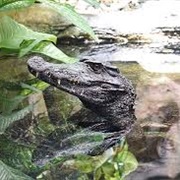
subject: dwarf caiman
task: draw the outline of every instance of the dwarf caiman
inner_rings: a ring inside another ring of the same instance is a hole
[[[91,112],[89,116],[84,112],[85,117],[80,120],[76,114],[71,122],[81,127],[89,129],[96,132],[111,133],[105,139],[101,146],[103,146],[103,151],[117,142],[119,138],[122,134],[126,134],[130,129],[135,120],[134,115],[134,103],[136,95],[133,87],[130,81],[121,74],[118,68],[114,66],[107,62],[101,62],[93,61],[86,59],[80,61],[73,64],[57,64],[49,63],[45,61],[40,57],[35,56],[28,60],[28,67],[30,72],[39,79],[48,83],[51,85],[78,97],[82,102],[86,108],[88,108]]]

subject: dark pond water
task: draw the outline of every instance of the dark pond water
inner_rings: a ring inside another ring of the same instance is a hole
[[[120,158],[121,162],[127,165],[123,171],[116,168],[117,163],[113,164],[117,157],[118,152],[124,148],[125,144],[121,143],[117,148],[116,152],[110,148],[103,156],[97,156],[97,159],[90,159],[86,157],[80,157],[74,164],[72,155],[84,152],[93,146],[95,147],[101,140],[103,134],[91,134],[87,131],[82,131],[75,136],[71,136],[71,144],[70,148],[59,149],[61,141],[58,139],[67,133],[67,119],[82,108],[81,102],[75,97],[52,87],[48,87],[43,83],[35,80],[29,73],[27,69],[26,62],[27,58],[23,59],[17,59],[13,57],[4,57],[0,59],[0,91],[2,96],[0,100],[0,111],[3,112],[9,108],[15,110],[22,109],[30,104],[34,104],[34,109],[26,114],[15,123],[11,124],[0,138],[1,152],[0,158],[10,165],[25,172],[38,179],[88,179],[93,179],[93,172],[98,180],[98,174],[104,173],[107,179],[110,179],[107,174],[111,174],[113,165],[113,173],[117,172],[121,172],[121,177],[125,176],[126,180],[180,180],[180,58],[179,54],[180,50],[179,46],[180,42],[180,4],[178,0],[161,0],[157,1],[142,1],[139,9],[131,12],[124,12],[124,16],[132,18],[133,17],[132,21],[120,19],[123,24],[123,33],[133,33],[140,34],[152,41],[145,43],[134,43],[130,42],[124,45],[114,44],[91,45],[84,47],[83,45],[75,46],[60,46],[66,53],[80,58],[84,57],[106,61],[110,61],[119,68],[126,77],[132,81],[137,93],[135,114],[137,119],[136,124],[132,130],[127,136],[126,140],[129,148],[128,164]],[[39,170],[31,164],[31,157],[23,154],[24,148],[33,156],[33,161],[41,167],[51,160],[53,165],[48,164],[44,169]],[[96,174],[89,165],[98,161],[102,162],[97,167],[103,167],[100,173],[96,170]],[[107,21],[102,21],[101,27],[115,26],[112,22],[107,25]],[[37,90],[33,93],[34,89],[28,85],[43,89],[43,92]],[[21,101],[19,97],[24,94],[27,98]],[[139,21],[133,25],[131,22],[139,17]],[[144,12],[146,18],[142,19],[142,12]],[[112,161],[111,166],[104,162]],[[19,159],[17,154],[25,155]],[[92,137],[87,141],[82,141],[88,137]],[[77,166],[82,171],[79,174]],[[103,18],[99,16],[99,23]],[[112,17],[118,15],[112,13]],[[22,164],[26,158],[26,164]],[[158,15],[161,6],[161,13]],[[73,168],[68,167],[73,164]],[[118,180],[120,176],[115,177]],[[62,161],[64,164],[59,165]],[[102,166],[103,162],[106,166]],[[6,142],[3,140],[7,138]],[[18,144],[13,145],[14,142]],[[10,101],[5,98],[11,99]]]

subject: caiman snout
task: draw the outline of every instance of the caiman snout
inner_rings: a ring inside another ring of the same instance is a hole
[[[31,58],[27,61],[29,71],[34,75],[37,76],[38,73],[41,72],[42,72],[47,69],[48,63],[43,60],[43,58],[36,56],[35,56]]]

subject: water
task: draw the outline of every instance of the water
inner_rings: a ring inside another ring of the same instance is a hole
[[[88,17],[93,25],[103,28],[113,28],[122,34],[139,34],[149,41],[137,43],[130,42],[124,45],[118,44],[90,45],[86,47],[80,46],[63,47],[67,53],[79,57],[87,57],[100,60],[109,61],[118,66],[122,73],[132,81],[137,93],[136,106],[136,112],[137,122],[134,128],[127,136],[127,142],[129,146],[129,150],[136,158],[138,162],[138,168],[129,174],[125,180],[179,180],[180,178],[180,114],[180,57],[179,53],[180,35],[180,1],[176,0],[150,0],[148,1],[143,1],[134,10],[126,10],[119,12],[103,13],[98,15],[98,18]],[[48,149],[48,154],[44,157],[44,151],[37,155],[33,154],[34,158],[40,165],[65,154],[73,155],[81,151],[85,151],[97,143],[92,141],[88,144],[82,141],[81,145],[87,149],[80,148],[82,146],[75,145],[68,149],[57,150],[61,142],[56,139],[62,123],[66,124],[66,120],[74,113],[80,110],[82,105],[78,99],[72,96],[53,88],[47,88],[43,93],[39,92],[28,96],[26,101],[19,105],[18,109],[29,104],[33,104],[38,101],[33,112],[18,123],[11,126],[6,133],[6,136],[12,140],[30,148],[35,147],[40,144],[46,149]],[[3,95],[11,98],[20,94],[27,94],[27,88],[23,88],[20,82],[27,83],[33,78],[28,72],[25,61],[19,61],[13,57],[5,58],[0,59],[1,72],[0,79],[0,91]],[[49,176],[54,179],[60,179],[70,176],[69,179],[76,179],[81,175],[77,172],[71,174],[71,171],[62,165],[59,172],[59,167],[55,167],[51,170],[53,175]],[[87,136],[87,131],[86,134],[80,133],[64,139],[68,141],[70,139],[74,141],[79,137]],[[111,148],[108,153],[100,158],[109,158],[114,156]],[[45,85],[34,82],[35,85],[41,87]],[[0,107],[2,112],[2,105],[5,101],[1,99]],[[45,176],[48,177],[48,171],[44,171]],[[51,133],[49,141],[45,141]],[[68,161],[66,165],[71,162],[73,161]],[[5,158],[1,155],[1,159]],[[16,166],[12,163],[15,168]]]

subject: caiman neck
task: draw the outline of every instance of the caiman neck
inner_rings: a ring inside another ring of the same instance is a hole
[[[128,101],[124,100],[125,101],[120,100],[119,101],[115,101],[111,103],[104,103],[104,105],[97,105],[93,104],[91,105],[84,102],[83,103],[85,106],[86,107],[94,112],[98,115],[110,121],[122,121],[122,119],[130,117],[129,121],[133,115],[134,117],[134,112],[133,101],[132,103]]]

